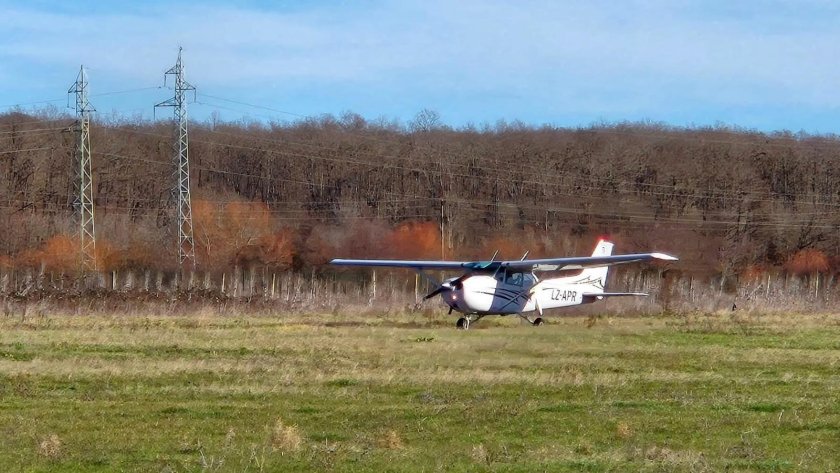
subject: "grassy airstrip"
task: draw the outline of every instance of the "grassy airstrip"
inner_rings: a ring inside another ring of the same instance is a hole
[[[4,471],[600,471],[840,471],[840,316],[753,316],[725,314],[635,318],[555,318],[539,329],[508,319],[483,320],[468,332],[455,331],[451,317],[406,314],[390,316],[300,316],[276,317],[6,316],[0,319],[0,467]]]

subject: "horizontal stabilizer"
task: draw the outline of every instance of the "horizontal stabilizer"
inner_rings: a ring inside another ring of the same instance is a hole
[[[613,293],[585,293],[582,295],[584,300],[601,300],[607,297],[616,297],[645,296],[650,295],[646,293],[626,292],[615,292]]]
[[[593,296],[614,297],[638,296],[648,296],[648,293],[628,292],[614,292],[612,293],[584,293],[583,296]]]

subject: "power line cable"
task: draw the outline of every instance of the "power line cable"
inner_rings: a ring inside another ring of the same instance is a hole
[[[378,168],[382,167],[416,172],[475,179],[475,175],[453,172],[441,169],[404,166],[378,162],[366,162],[345,158],[334,158],[309,154],[269,149],[204,140],[194,139],[192,142],[243,150],[258,151],[263,153],[320,160],[338,163]],[[675,193],[636,189],[618,189],[578,184],[574,186],[579,190],[585,190],[634,195],[656,195],[670,197],[690,198],[716,200],[727,200],[744,201],[744,195],[730,195]],[[492,180],[496,181],[556,188],[564,188],[564,184],[552,181],[493,176]],[[840,206],[840,202],[811,202],[793,201],[810,205]],[[743,190],[739,189],[738,194],[766,195],[768,192]],[[141,132],[134,130],[118,129],[124,132],[160,136],[164,135]],[[616,181],[623,184],[639,187],[648,185],[627,181]],[[751,199],[752,202],[766,202],[779,203],[777,199]],[[542,174],[542,177],[576,177],[572,175],[564,176],[560,175]],[[668,188],[672,188],[676,190],[676,186],[658,185]],[[725,191],[716,189],[712,192],[723,192]],[[342,150],[332,150],[338,153]],[[266,159],[261,156],[255,156],[259,158]]]
[[[456,203],[486,206],[495,206],[499,208],[508,208],[518,210],[523,208],[558,213],[566,213],[578,215],[582,214],[589,215],[599,215],[617,218],[641,219],[654,222],[659,221],[667,221],[683,223],[712,224],[732,225],[737,224],[742,225],[746,224],[755,226],[790,227],[800,228],[810,222],[788,223],[750,221],[750,219],[761,218],[763,215],[746,214],[743,220],[718,220],[698,218],[669,217],[652,215],[648,212],[641,213],[625,212],[610,212],[596,211],[580,208],[558,207],[550,207],[538,205],[526,205],[511,203],[495,203],[448,197],[450,198],[439,198],[446,203]],[[107,153],[99,153],[108,156],[147,161],[141,158],[135,158]],[[812,228],[837,228],[839,225],[819,225]],[[219,172],[227,174],[229,172],[208,168],[204,169],[210,172]],[[158,161],[150,161],[159,164],[166,164]],[[823,213],[816,213],[812,215],[826,215]],[[770,213],[767,217],[775,216]]]

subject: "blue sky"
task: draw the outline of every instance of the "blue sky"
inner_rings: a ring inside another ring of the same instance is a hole
[[[457,126],[519,120],[533,125],[586,126],[593,123],[648,120],[678,126],[726,124],[765,131],[782,130],[840,133],[840,3],[817,0],[795,1],[547,1],[408,0],[404,1],[314,1],[178,2],[150,1],[0,2],[0,106],[23,105],[26,110],[44,101],[63,109],[65,93],[83,63],[89,70],[93,103],[101,115],[152,117],[152,105],[171,96],[171,90],[153,88],[163,84],[163,72],[174,63],[179,45],[183,47],[188,80],[198,88],[198,103],[190,105],[190,117],[205,121],[215,109],[225,120],[290,120],[298,117],[352,111],[368,118],[382,117],[408,122],[421,108],[435,109],[445,123]],[[260,109],[222,99],[264,106]]]

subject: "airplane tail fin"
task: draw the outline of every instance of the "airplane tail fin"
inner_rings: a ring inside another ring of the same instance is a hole
[[[588,284],[592,285],[594,289],[589,293],[603,293],[605,287],[609,266],[587,268],[582,271],[579,280],[579,284]],[[593,257],[602,256],[610,256],[613,250],[614,244],[604,240],[600,240],[597,245],[592,255]]]

